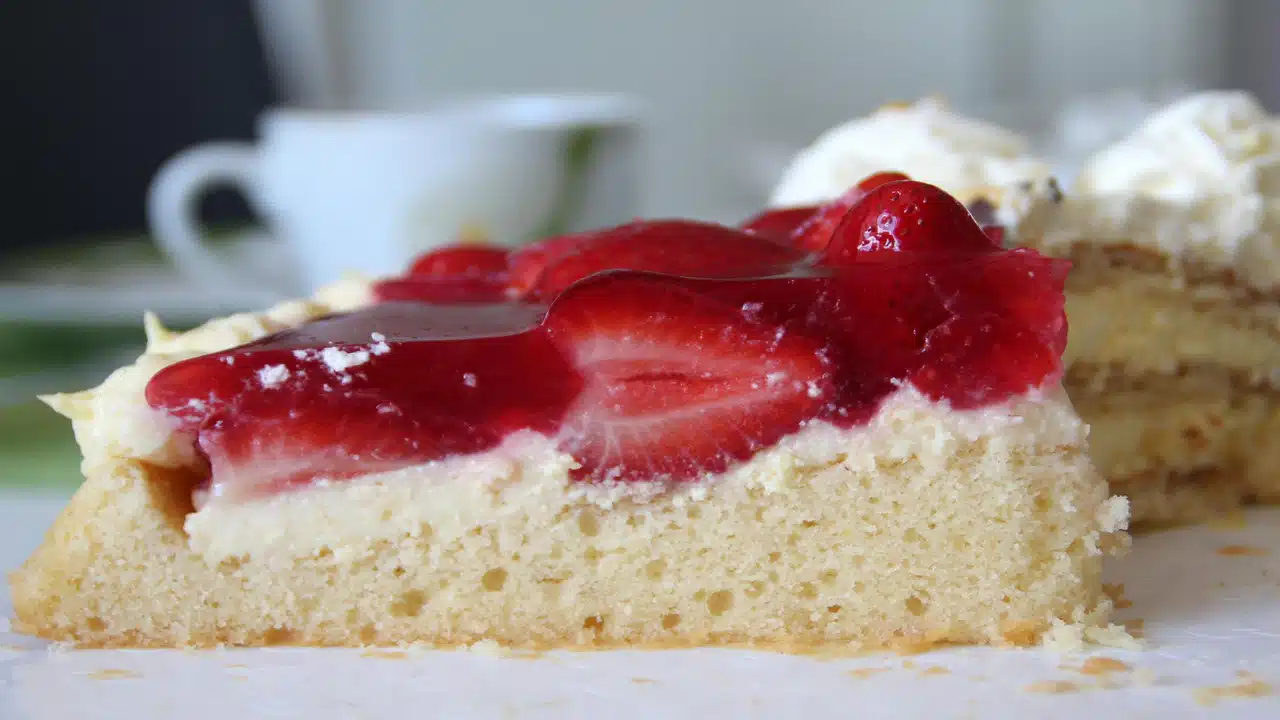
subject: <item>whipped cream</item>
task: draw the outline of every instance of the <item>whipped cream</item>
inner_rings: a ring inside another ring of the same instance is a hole
[[[199,355],[225,350],[330,314],[358,309],[372,303],[372,285],[368,279],[352,276],[319,290],[311,299],[286,301],[260,313],[243,313],[217,318],[185,333],[167,330],[150,312],[145,317],[147,350],[132,364],[118,369],[96,388],[80,392],[42,396],[42,400],[70,420],[83,456],[82,468],[87,475],[121,458],[140,460],[163,467],[185,467],[197,464],[192,443],[174,432],[174,425],[162,412],[151,409],[145,399],[145,387],[151,377],[170,364]],[[287,368],[268,368],[257,379],[268,391],[286,379]],[[373,354],[385,339],[374,338]]]
[[[1238,278],[1255,287],[1270,289],[1280,285],[1280,121],[1268,114],[1252,96],[1242,92],[1216,91],[1191,95],[1157,111],[1127,137],[1087,161],[1069,198],[1044,226],[1045,244],[1069,243],[1082,236],[1092,242],[1130,243],[1153,248],[1168,256],[1235,270]]]
[[[1047,163],[1029,156],[1027,142],[1017,134],[994,125],[954,113],[940,100],[926,99],[907,106],[887,106],[866,117],[856,119],[828,131],[795,158],[773,193],[771,204],[780,207],[822,203],[840,195],[868,176],[883,171],[897,171],[940,187],[967,203],[982,197],[999,206],[1007,187],[1047,178],[1051,172]]]

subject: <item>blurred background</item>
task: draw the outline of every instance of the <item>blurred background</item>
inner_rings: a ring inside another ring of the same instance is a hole
[[[910,0],[892,3],[873,0],[727,0],[622,2],[487,0],[453,3],[423,0],[224,0],[209,2],[44,0],[37,3],[6,3],[0,13],[0,46],[10,89],[4,145],[5,231],[0,234],[0,458],[6,482],[75,483],[77,458],[68,427],[32,400],[37,393],[88,387],[141,350],[141,310],[151,307],[172,326],[190,326],[214,315],[253,308],[276,294],[247,281],[228,288],[181,273],[159,250],[148,230],[145,199],[152,179],[165,160],[192,144],[218,139],[253,140],[262,110],[279,105],[349,113],[406,112],[448,105],[462,98],[527,93],[619,92],[637,103],[635,156],[633,214],[739,220],[759,208],[788,159],[824,129],[892,101],[941,94],[958,110],[1012,127],[1068,172],[1073,161],[1131,128],[1155,104],[1192,89],[1230,87],[1251,90],[1273,111],[1280,103],[1280,3],[1248,0]],[[217,252],[249,267],[288,264],[246,198],[224,187],[199,202],[199,216]]]

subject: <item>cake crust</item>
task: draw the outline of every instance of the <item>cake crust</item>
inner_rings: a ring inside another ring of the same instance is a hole
[[[1103,552],[1123,543],[1124,505],[1109,497],[1078,447],[1032,455],[983,441],[932,469],[911,458],[856,468],[847,461],[778,473],[768,482],[728,479],[700,498],[668,493],[645,502],[622,501],[607,508],[567,487],[543,489],[544,500],[443,537],[426,524],[415,532],[301,552],[290,550],[210,557],[196,549],[184,526],[193,474],[122,459],[91,476],[50,531],[43,546],[11,578],[18,630],[87,647],[153,647],[239,645],[378,645],[422,642],[448,646],[488,640],[526,648],[639,646],[746,645],[773,647],[915,648],[942,643],[1029,644],[1058,621],[1100,621],[1109,609],[1099,584]],[[515,480],[495,494],[518,495],[543,480]],[[331,513],[348,501],[339,490],[322,509]],[[395,499],[391,483],[374,491]]]

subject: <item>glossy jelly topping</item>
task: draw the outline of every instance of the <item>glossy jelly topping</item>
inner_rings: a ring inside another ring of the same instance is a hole
[[[704,277],[750,277],[784,272],[806,259],[805,254],[769,239],[736,229],[714,224],[683,220],[635,221],[618,227],[555,238],[515,252],[510,259],[511,287],[515,295],[527,299],[545,300],[555,298],[576,281],[595,273],[613,269],[647,270],[672,275]]]
[[[580,463],[575,477],[585,481],[689,481],[726,469],[816,419],[850,427],[870,420],[886,397],[908,382],[933,399],[963,410],[997,403],[1058,380],[1066,335],[1062,289],[1068,265],[1025,249],[1002,250],[957,201],[934,187],[896,177],[882,178],[831,204],[777,221],[761,215],[740,229],[687,221],[644,222],[550,239],[512,253],[451,248],[424,256],[410,275],[377,285],[378,305],[321,320],[233,349],[177,363],[159,372],[146,388],[149,404],[168,413],[210,461],[212,493],[245,499],[301,484],[329,481],[490,449],[519,429],[546,434]],[[818,252],[804,252],[817,231],[827,237]]]

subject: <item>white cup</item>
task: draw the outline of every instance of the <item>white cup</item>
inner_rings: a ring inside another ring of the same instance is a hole
[[[334,112],[276,109],[259,118],[259,143],[213,142],[186,149],[164,164],[154,179],[147,198],[148,221],[157,243],[191,282],[214,288],[263,286],[268,269],[239,266],[209,248],[197,218],[198,200],[210,188],[225,184],[241,190],[278,239],[287,244],[298,282],[269,281],[282,296],[311,290],[353,270],[376,276],[401,273],[413,256],[436,247],[474,238],[514,246],[546,235],[622,223],[637,215],[639,109],[624,96],[508,96],[467,102],[423,113]],[[263,254],[251,264],[278,262]]]

